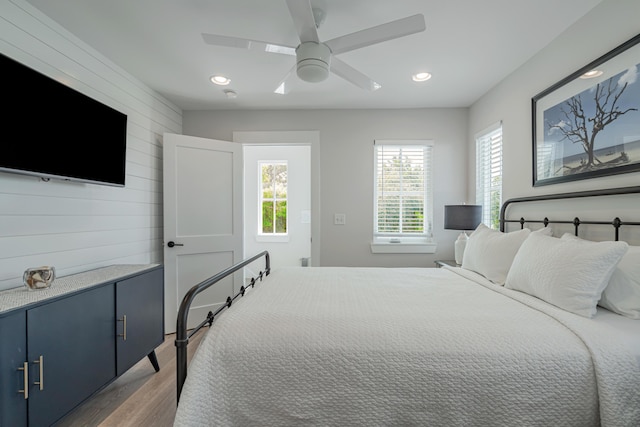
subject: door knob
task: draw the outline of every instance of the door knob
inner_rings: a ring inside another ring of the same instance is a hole
[[[167,244],[167,245],[169,248],[173,248],[175,246],[184,246],[183,244],[172,242],[174,241],[169,241]]]

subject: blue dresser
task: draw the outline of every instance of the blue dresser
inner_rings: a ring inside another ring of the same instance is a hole
[[[0,401],[0,426],[48,426],[59,420],[81,403],[106,386],[147,355],[156,372],[159,368],[154,349],[164,341],[164,291],[163,266],[156,265],[115,265],[55,279],[51,288],[29,292],[25,287],[0,292]]]

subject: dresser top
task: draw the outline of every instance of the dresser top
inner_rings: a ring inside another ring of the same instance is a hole
[[[49,288],[34,290],[29,290],[24,286],[3,291],[0,292],[0,314],[22,307],[58,297],[80,290],[108,282],[113,282],[126,277],[130,275],[154,268],[161,264],[122,264],[120,265],[113,265],[66,276],[55,278]]]

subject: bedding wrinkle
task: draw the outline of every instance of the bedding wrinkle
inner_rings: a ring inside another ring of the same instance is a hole
[[[612,313],[599,313],[593,318],[587,318],[564,310],[528,294],[497,286],[472,272],[468,272],[458,268],[448,268],[452,272],[471,278],[481,285],[507,296],[524,304],[556,321],[577,337],[588,351],[591,359],[598,392],[602,426],[640,426],[640,353],[640,323]]]
[[[218,317],[192,358],[175,419],[175,426],[496,426],[635,426],[632,412],[621,408],[635,399],[617,370],[628,368],[627,359],[619,360],[606,346],[614,346],[615,337],[601,344],[598,337],[606,328],[590,332],[592,319],[558,318],[542,309],[538,310],[510,295],[517,292],[449,269],[406,268],[305,267],[276,269],[259,285]],[[619,401],[623,393],[631,393],[626,401]],[[623,391],[604,375],[613,377]]]

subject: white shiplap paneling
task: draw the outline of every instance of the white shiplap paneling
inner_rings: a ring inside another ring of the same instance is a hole
[[[162,263],[162,136],[163,132],[182,133],[182,111],[28,4],[21,0],[0,2],[0,52],[128,115],[127,140],[126,186],[122,188],[53,180],[45,182],[33,177],[0,172],[0,290],[22,286],[22,273],[26,268],[42,265],[55,265],[58,277],[113,264]],[[16,88],[34,99],[33,121],[37,127],[37,94],[30,93],[28,88]],[[52,141],[62,140],[65,135],[52,135]],[[3,144],[20,142],[3,140]]]

